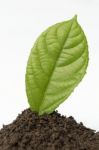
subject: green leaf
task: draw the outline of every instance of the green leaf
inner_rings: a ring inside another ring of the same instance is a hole
[[[28,61],[26,73],[26,89],[28,100],[29,103],[32,110],[38,112],[40,116],[41,115],[45,113],[50,113],[54,111],[71,93],[78,84],[82,79],[85,74],[88,63],[88,48],[86,38],[84,33],[82,29],[78,23],[77,20],[76,15],[74,18],[68,21],[58,23],[50,27],[44,32],[41,34],[35,43],[33,48],[32,48],[30,56]]]

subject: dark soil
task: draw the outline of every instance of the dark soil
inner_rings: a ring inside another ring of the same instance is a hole
[[[92,130],[85,127],[84,127],[82,123],[78,124],[74,119],[73,117],[66,118],[65,116],[62,116],[56,112],[53,113],[49,115],[39,116],[35,113],[34,113],[29,109],[27,109],[20,114],[15,121],[11,124],[4,126],[3,127],[0,131],[0,150],[99,150],[99,133],[94,133],[96,132]]]

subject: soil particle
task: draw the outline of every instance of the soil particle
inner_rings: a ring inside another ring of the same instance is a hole
[[[99,132],[95,133],[95,131],[91,129],[86,128],[83,124],[84,123],[79,123],[79,124],[75,121],[73,117],[69,117],[61,116],[59,113],[55,112],[49,115],[38,116],[38,114],[34,113],[29,109],[26,109],[19,115],[14,122],[8,125],[4,125],[2,129],[0,131],[0,150],[99,150]]]

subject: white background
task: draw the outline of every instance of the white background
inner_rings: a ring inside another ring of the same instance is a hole
[[[29,107],[27,100],[25,89],[25,73],[27,60],[32,46],[39,34],[49,26],[62,21],[72,18],[76,13],[78,16],[78,20],[84,30],[88,40],[89,46],[90,60],[88,69],[86,75],[83,80],[75,90],[73,93],[58,109],[61,114],[65,114],[67,116],[73,116],[78,122],[82,121],[86,126],[97,130],[99,132],[99,0],[0,0],[0,128],[4,124],[11,123],[21,111],[28,107]]]

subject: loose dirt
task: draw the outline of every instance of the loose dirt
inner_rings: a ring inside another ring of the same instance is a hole
[[[81,123],[77,123],[74,119],[73,117],[68,117],[62,116],[57,112],[55,112],[49,115],[38,116],[38,114],[37,113],[33,113],[30,109],[26,109],[19,115],[18,116],[14,122],[8,125],[4,125],[2,129],[0,131],[0,150],[99,150],[99,133],[87,128]]]

